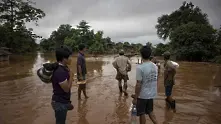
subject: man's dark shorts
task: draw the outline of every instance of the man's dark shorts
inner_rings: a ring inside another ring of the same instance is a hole
[[[165,87],[165,94],[167,97],[171,96],[173,87],[173,85],[168,85],[166,86]]]
[[[137,101],[137,106],[136,104],[137,112],[137,116],[140,116],[146,114],[151,114],[149,113],[153,112],[153,99],[142,99],[138,98]]]
[[[164,82],[165,88],[165,95],[168,96],[166,97],[171,96],[174,83],[174,81],[172,80],[167,80]]]
[[[128,75],[124,75],[118,72],[117,71],[116,80],[120,81],[124,80],[125,83],[128,79],[129,81],[129,79]]]

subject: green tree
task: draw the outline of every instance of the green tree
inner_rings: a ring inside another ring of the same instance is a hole
[[[190,2],[189,3],[185,2],[184,2],[182,6],[177,10],[168,15],[164,15],[158,18],[158,24],[156,25],[157,31],[158,36],[163,39],[165,40],[169,37],[170,41],[169,45],[171,50],[174,50],[170,52],[172,52],[176,55],[177,59],[179,59],[191,61],[208,61],[214,57],[215,57],[218,52],[218,50],[215,44],[216,38],[215,34],[217,33],[209,23],[207,16],[207,14],[203,13],[200,8],[194,5]]]
[[[217,49],[219,50],[218,54],[221,55],[221,25],[220,28],[217,32],[216,44],[215,42],[216,46],[217,44]]]
[[[141,48],[143,45],[139,43],[136,44],[132,43],[131,46],[131,53],[139,53]]]
[[[51,51],[55,49],[54,45],[55,47],[55,42],[50,39],[42,39],[40,42],[40,47],[45,51]]]
[[[94,32],[92,29],[91,31],[89,30],[91,26],[89,26],[88,22],[87,22],[84,20],[82,20],[79,24],[78,26],[77,24],[77,28],[80,32],[80,36],[81,38],[80,42],[86,44],[88,46],[92,45],[93,43],[92,38],[93,40]]]
[[[131,47],[132,53],[136,53],[136,44],[132,43],[131,42]]]
[[[131,52],[131,48],[130,50],[131,46],[129,42],[124,42],[123,44],[123,48],[125,52]]]
[[[159,43],[158,45],[157,43],[154,53],[155,56],[161,56],[164,52],[169,51],[169,44],[167,44]]]
[[[117,50],[118,51],[121,49],[123,49],[123,43],[121,42],[117,42],[119,43],[116,43],[115,47]]]
[[[215,30],[209,25],[199,24],[193,23],[195,22],[191,22],[187,24],[185,24],[179,27],[171,33],[171,38],[170,36],[171,42],[171,46],[174,51],[179,59],[193,61],[207,61],[212,58],[215,57],[215,53],[217,53],[215,42]]]
[[[53,31],[50,37],[51,40],[54,41],[55,41],[55,47],[61,47],[59,46],[64,45],[64,42],[65,38],[71,36],[72,32],[72,26],[68,24],[63,24],[61,25],[60,25],[58,29],[55,31]]]
[[[92,52],[90,53],[96,54],[94,55],[104,53],[104,42],[103,35],[103,31],[99,31],[95,34],[94,38],[94,42],[95,41],[93,45],[91,46],[89,50]]]
[[[81,35],[83,36],[87,34],[91,26],[88,25],[88,21],[87,23],[85,20],[81,20],[83,21],[80,21],[79,25],[77,25],[77,27],[80,31]]]
[[[10,27],[12,30],[17,28],[17,26],[22,26],[26,23],[25,22],[37,21],[45,16],[45,13],[40,9],[36,8],[31,5],[35,4],[29,0],[2,0],[0,3],[0,13],[1,13],[0,17],[1,23],[5,24],[6,23],[10,23]]]
[[[9,42],[10,40],[8,36],[10,35],[9,27],[8,27],[5,25],[0,25],[0,46],[9,46]]]
[[[140,43],[136,43],[138,44],[135,44],[135,51],[139,53],[141,48],[144,46]]]
[[[113,43],[115,42],[112,42],[110,37],[105,37],[107,38],[103,38],[104,42],[104,48],[107,52],[111,52],[115,44]]]
[[[6,27],[4,28],[1,28],[1,30],[4,29],[5,32],[7,32],[7,35],[2,44],[6,47],[11,47],[13,52],[24,52],[24,50],[30,51],[37,44],[33,43],[34,39],[34,38],[38,37],[38,36],[32,33],[32,29],[26,29],[25,24],[25,22],[28,22],[35,21],[37,25],[37,21],[45,16],[45,14],[43,11],[32,6],[34,3],[29,0],[4,0],[0,1],[0,21],[1,27]]]
[[[186,3],[188,2],[183,2],[183,5],[177,10],[168,15],[168,14],[162,16],[158,18],[158,24],[156,25],[157,33],[160,39],[166,40],[175,29],[180,26],[184,24],[186,24],[190,22],[194,22],[196,24],[202,24],[209,25],[209,20],[208,22],[207,14],[203,13],[199,7],[193,5],[192,2]]]
[[[104,37],[104,32],[102,31],[97,31],[95,34],[93,28],[91,31],[90,27],[87,22],[83,20],[84,21],[81,21],[77,27],[78,28],[70,28],[72,27],[70,26],[66,26],[66,27],[71,27],[66,30],[64,30],[59,33],[61,34],[57,33],[61,30],[58,29],[57,31],[53,31],[52,34],[49,39],[43,39],[40,44],[41,48],[47,51],[50,50],[52,45],[53,47],[56,41],[62,41],[60,40],[56,40],[60,38],[57,38],[61,36],[63,37],[60,39],[64,39],[64,44],[71,47],[75,52],[78,51],[78,46],[81,42],[82,43],[86,44],[89,52],[95,55],[100,54],[116,53],[119,52],[120,49],[126,49],[130,51],[131,52],[136,52],[141,48],[142,44],[134,44],[134,46],[130,45],[131,44],[127,42],[121,43],[123,42],[117,42],[119,43],[112,42],[110,37]],[[64,35],[64,32],[67,32],[66,31],[71,33],[65,33],[68,34],[69,35]]]
[[[212,59],[212,62],[215,62],[221,64],[221,26],[219,30],[217,30],[216,37],[216,41],[215,42],[216,46],[216,50],[218,51],[216,55],[218,55]]]

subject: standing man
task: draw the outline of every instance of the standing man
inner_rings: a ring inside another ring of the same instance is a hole
[[[150,61],[151,49],[149,46],[143,46],[140,51],[142,59],[143,59],[143,63],[137,66],[136,73],[136,78],[137,82],[135,88],[135,95],[131,96],[135,99],[133,99],[133,104],[136,105],[137,111],[137,116],[139,116],[140,120],[140,124],[145,124],[146,122],[145,114],[148,114],[150,119],[151,119],[154,124],[158,124],[155,115],[153,111],[153,99],[157,97],[157,84],[158,70],[156,65]]]
[[[53,108],[55,112],[56,124],[65,124],[67,113],[68,110],[72,110],[74,108],[70,101],[72,82],[73,78],[73,74],[69,71],[69,69],[67,65],[68,64],[70,63],[70,58],[69,58],[72,53],[71,52],[67,47],[61,47],[56,50],[56,59],[58,63],[55,70],[54,69],[52,77],[51,79],[53,88],[52,103],[51,103]]]
[[[175,105],[175,101],[172,97],[172,92],[173,86],[175,83],[175,78],[176,70],[171,61],[170,60],[170,54],[171,56],[170,52],[166,51],[168,52],[166,52],[163,54],[165,62],[164,65],[164,84],[165,88],[166,102],[169,103],[169,107],[171,107],[174,111],[175,113],[176,109]]]
[[[149,59],[152,61],[155,65],[156,63],[156,65],[158,68],[158,75],[159,77],[160,69],[160,63],[156,58],[156,56],[155,58],[154,56]]]
[[[158,68],[158,75],[157,80],[158,78],[157,83],[158,86],[157,86],[159,90],[159,85],[160,71],[161,67],[160,62],[156,59],[157,58],[153,56],[153,57],[150,58],[150,59]]]
[[[124,92],[124,93],[127,97],[128,94],[126,90],[127,90],[127,80],[129,80],[128,73],[127,75],[128,71],[132,70],[131,69],[131,65],[129,61],[129,58],[125,56],[124,55],[124,51],[122,50],[120,50],[119,55],[112,64],[113,64],[114,67],[117,71],[116,80],[118,80],[118,84],[120,92],[120,93]],[[122,87],[122,80],[124,80],[124,84],[122,89]]]
[[[81,44],[78,46],[79,50],[77,61],[77,77],[78,81],[84,81],[86,80],[86,76],[87,72],[86,67],[85,55],[84,55],[86,50],[86,46],[83,44]],[[86,93],[86,81],[85,84],[79,84],[78,91],[78,100],[81,100],[81,91],[83,91],[83,93],[85,97],[85,98],[89,98]]]

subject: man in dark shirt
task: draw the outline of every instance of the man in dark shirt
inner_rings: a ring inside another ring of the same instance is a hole
[[[77,61],[77,77],[78,81],[84,81],[85,83],[83,84],[79,84],[78,91],[78,98],[80,101],[81,97],[81,91],[83,91],[83,93],[86,99],[87,97],[88,99],[87,93],[86,95],[86,82],[85,82],[86,78],[87,71],[86,68],[86,63],[84,54],[86,50],[86,46],[84,44],[80,44],[79,47],[79,51]]]
[[[66,47],[61,47],[56,50],[56,57],[58,64],[57,68],[54,71],[51,79],[52,81],[53,91],[52,102],[52,106],[55,112],[56,124],[65,124],[67,113],[68,110],[72,110],[73,109],[73,105],[71,104],[70,97],[73,75],[69,70],[67,66],[67,65],[70,61],[70,60],[69,56],[71,55],[71,51]]]

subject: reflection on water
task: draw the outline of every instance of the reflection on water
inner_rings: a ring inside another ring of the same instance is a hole
[[[10,62],[0,62],[0,82],[10,80],[18,79],[23,78],[29,76],[31,76],[33,74],[32,71],[33,66],[35,63],[35,59],[37,55],[38,54],[30,54],[32,55],[22,56],[24,55],[12,56]]]
[[[78,108],[76,108],[78,112],[79,117],[78,122],[78,124],[89,124],[89,123],[86,116],[88,112],[88,108],[87,105],[88,107],[87,103],[87,99],[85,99],[85,101],[84,99],[82,103],[82,101],[78,101]]]
[[[168,109],[168,106],[167,108],[165,104],[164,113],[164,119],[163,124],[167,124],[171,122],[175,113],[170,109]]]
[[[53,124],[55,121],[54,114],[50,104],[52,92],[52,86],[41,82],[36,75],[36,71],[45,61],[55,61],[54,54],[43,54],[39,53],[27,56],[16,56],[8,63],[0,63],[0,70],[0,124]],[[155,101],[154,109],[156,116],[160,123],[191,124],[221,124],[221,102],[220,93],[221,77],[216,75],[221,75],[221,69],[219,65],[217,65],[206,63],[201,63],[179,62],[180,66],[177,73],[176,80],[176,84],[174,88],[174,96],[177,101],[177,112],[175,113],[165,109],[163,78],[163,74],[160,75],[159,93],[158,97]],[[67,120],[67,124],[112,124],[127,123],[130,119],[130,114],[128,110],[132,99],[129,97],[119,96],[118,85],[115,79],[116,70],[112,66],[113,56],[109,56],[105,57],[100,57],[96,58],[88,57],[87,62],[88,78],[87,91],[90,98],[87,100],[77,101],[77,89],[76,85],[72,87],[72,95],[71,100],[75,107],[73,111],[68,112]],[[128,83],[128,91],[131,95],[134,91],[135,79],[137,57],[131,58],[132,64],[132,71],[129,73],[130,79]],[[76,59],[74,56],[73,61],[73,65],[76,65]],[[72,66],[73,70],[76,71],[76,66]],[[151,121],[147,118],[147,123]],[[163,72],[163,67],[161,71]]]
[[[43,54],[39,52],[38,51],[37,56],[35,59],[35,63],[33,65],[32,69],[32,73],[34,73],[35,74],[37,70],[37,68],[38,70],[40,66],[41,67],[44,61],[45,62],[46,62],[45,58],[41,56],[43,55],[45,54]]]
[[[126,101],[128,98],[121,94],[120,94],[118,99],[119,100],[115,101],[115,106],[116,104],[115,110],[117,121],[116,123],[121,123],[119,124],[123,123],[127,123],[129,119],[128,110],[129,110],[129,106]]]

